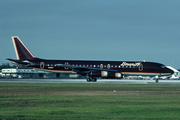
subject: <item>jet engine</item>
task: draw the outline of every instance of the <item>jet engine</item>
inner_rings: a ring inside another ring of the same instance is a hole
[[[91,78],[96,77],[109,78],[117,78],[121,79],[122,78],[122,74],[119,72],[110,71],[106,71],[94,70],[95,71],[91,71],[91,74],[90,72],[89,77],[93,77]]]

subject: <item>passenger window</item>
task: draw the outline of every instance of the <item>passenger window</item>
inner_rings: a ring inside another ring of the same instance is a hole
[[[161,68],[165,68],[167,66],[162,65]]]

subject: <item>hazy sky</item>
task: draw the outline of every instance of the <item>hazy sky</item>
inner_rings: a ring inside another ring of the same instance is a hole
[[[180,0],[102,0],[0,0],[0,64],[9,62],[3,58],[16,58],[11,36],[18,36],[36,57],[49,59],[98,60],[129,61],[143,61],[143,60],[162,63],[166,65],[172,66],[175,68],[180,68]]]

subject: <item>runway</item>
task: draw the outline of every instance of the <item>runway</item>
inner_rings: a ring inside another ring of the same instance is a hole
[[[79,84],[159,84],[176,85],[180,85],[180,80],[159,80],[159,83],[155,83],[155,80],[135,80],[119,79],[121,80],[113,79],[100,79],[96,81],[98,82],[87,82],[86,79],[0,79],[0,83],[61,83],[66,84],[64,83]]]

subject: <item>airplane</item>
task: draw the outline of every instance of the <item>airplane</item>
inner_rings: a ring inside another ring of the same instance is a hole
[[[174,73],[171,69],[168,68],[164,65],[160,63],[153,62],[137,61],[107,61],[77,60],[52,60],[42,59],[34,56],[23,43],[19,38],[18,36],[13,36],[12,39],[14,46],[16,54],[17,59],[14,59],[6,58],[7,60],[12,61],[13,64],[20,66],[38,69],[48,71],[54,72],[75,73],[79,74],[83,76],[87,76],[87,82],[96,82],[97,78],[116,79],[122,79],[124,75],[125,76],[131,76],[129,75],[136,76],[156,76],[157,79],[155,81],[157,84],[159,81],[158,77],[163,76],[165,76],[170,75]]]

